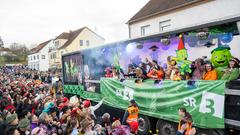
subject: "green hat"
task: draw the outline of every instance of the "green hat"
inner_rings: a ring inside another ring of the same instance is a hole
[[[230,47],[225,46],[223,47],[218,47],[211,51],[211,55],[214,51],[227,50],[231,50]]]
[[[25,118],[21,120],[20,121],[18,125],[19,128],[27,128],[30,124],[30,123],[29,119]]]
[[[13,113],[15,114],[8,115],[6,118],[6,123],[9,124],[14,121],[17,117],[17,114]]]

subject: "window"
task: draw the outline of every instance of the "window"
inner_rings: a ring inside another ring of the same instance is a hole
[[[86,46],[89,46],[90,44],[89,40],[86,40]]]
[[[52,56],[54,60],[56,57],[56,52],[52,54],[54,55]]]
[[[34,60],[36,60],[36,56],[34,56]]]
[[[37,59],[39,59],[39,55],[37,55]]]
[[[45,59],[45,55],[42,55],[42,59]]]
[[[150,33],[150,25],[145,25],[147,26],[142,26],[141,29],[141,36],[144,36]]]
[[[59,40],[55,41],[55,47],[58,48],[59,46],[59,41],[57,41]]]
[[[83,46],[83,40],[80,40],[80,46]]]
[[[166,30],[168,30],[171,26],[170,21],[172,20],[166,20],[159,23],[159,30],[160,32]]]

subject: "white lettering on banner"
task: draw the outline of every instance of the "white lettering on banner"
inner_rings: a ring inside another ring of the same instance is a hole
[[[122,97],[123,97],[122,91],[119,89],[116,90],[116,95]]]
[[[133,99],[134,90],[130,88],[125,86],[126,87],[122,90],[123,89],[117,89],[116,91],[116,95],[122,97],[124,101],[125,100],[129,100],[129,102],[132,98]]]
[[[221,118],[223,118],[224,106],[224,96],[217,94],[209,92],[203,92],[201,101],[200,105],[199,112],[205,113],[209,113],[216,117]]]
[[[125,86],[123,98],[125,100],[129,100],[129,102],[132,98],[133,99],[134,90],[130,88]]]
[[[188,106],[193,107],[195,108],[196,106],[196,99],[191,97],[187,97],[183,99],[184,101],[184,106]]]

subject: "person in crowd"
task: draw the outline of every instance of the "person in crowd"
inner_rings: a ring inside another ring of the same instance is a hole
[[[224,70],[224,73],[221,79],[223,80],[227,80],[231,81],[229,80],[234,80],[238,79],[240,73],[239,70],[239,63],[240,63],[239,59],[235,58],[232,58],[229,63],[228,68]]]
[[[94,112],[101,106],[105,98],[103,98],[97,105],[93,106],[91,104],[90,100],[85,100],[83,103],[83,111],[89,113],[87,114],[92,115],[96,120],[96,116]]]
[[[28,118],[23,118],[25,119],[21,119],[18,125],[19,130],[20,134],[21,135],[29,135],[30,133],[30,122]]]
[[[6,131],[5,131],[4,135],[20,135],[20,134],[17,128],[15,127],[7,127]],[[1,131],[1,133],[2,133],[2,132]]]
[[[84,135],[92,135],[96,134],[95,130],[94,132],[92,128],[92,122],[88,119],[86,118],[84,119],[80,122],[81,128],[82,133],[84,133]]]
[[[72,118],[68,123],[66,129],[66,134],[69,135],[78,135],[79,134],[78,130],[79,126],[79,123],[77,118]]]
[[[104,129],[105,127],[105,134],[107,135],[111,134],[111,126],[112,122],[111,124],[111,118],[110,120],[111,117],[109,113],[104,113],[101,118],[101,124]]]
[[[203,76],[203,80],[217,80],[218,77],[217,72],[214,68],[212,64],[209,62],[205,64],[205,72]]]
[[[13,113],[15,114],[9,114],[6,118],[5,123],[6,121],[6,127],[17,127],[19,122],[19,120],[17,114]]]
[[[138,130],[138,125],[139,127],[138,121],[138,117],[139,109],[137,104],[133,98],[130,102],[130,104],[128,108],[125,112],[123,119],[123,122],[121,122],[125,124],[127,123],[130,127],[132,133],[137,134]]]
[[[194,63],[193,67],[194,67],[192,71],[193,71],[192,76],[192,80],[201,80],[203,78],[204,70],[204,60],[200,58],[199,58],[195,60]]]
[[[34,114],[32,114],[30,121],[31,119],[31,130],[32,130],[37,127],[38,127],[39,121],[38,117]]]
[[[129,127],[125,125],[121,125],[121,124],[120,120],[117,119],[113,122],[112,127],[112,135],[130,135],[131,133]]]
[[[96,135],[106,135],[105,131],[104,130],[100,124],[96,124],[94,127],[94,131],[96,132]]]
[[[35,127],[37,128],[35,128],[31,131],[31,135],[46,135],[46,134],[43,128]]]
[[[190,115],[191,114],[187,112],[185,108],[179,108],[178,113],[180,118],[178,126],[178,130],[176,134],[177,135],[194,135],[196,134],[196,130],[193,126],[193,123],[192,116]]]
[[[50,135],[51,134],[56,134],[56,132],[57,132],[55,128],[52,127],[50,123],[51,121],[51,119],[50,119],[48,114],[46,112],[42,112],[39,117],[39,121],[40,123],[39,127],[43,129],[45,133]]]

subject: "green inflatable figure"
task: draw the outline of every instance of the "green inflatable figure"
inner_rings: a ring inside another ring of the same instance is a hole
[[[224,73],[224,69],[226,69],[229,63],[229,62],[233,57],[230,51],[230,48],[228,47],[218,47],[211,51],[212,56],[211,57],[211,61],[212,63],[215,67],[218,74],[218,79],[221,79]]]
[[[190,73],[192,72],[190,66],[190,65],[192,62],[188,60],[187,61],[188,55],[187,50],[184,46],[183,40],[181,34],[180,36],[180,40],[178,46],[178,50],[176,50],[177,57],[174,57],[171,59],[176,61],[179,68],[180,73],[181,75],[185,75],[185,73]]]

